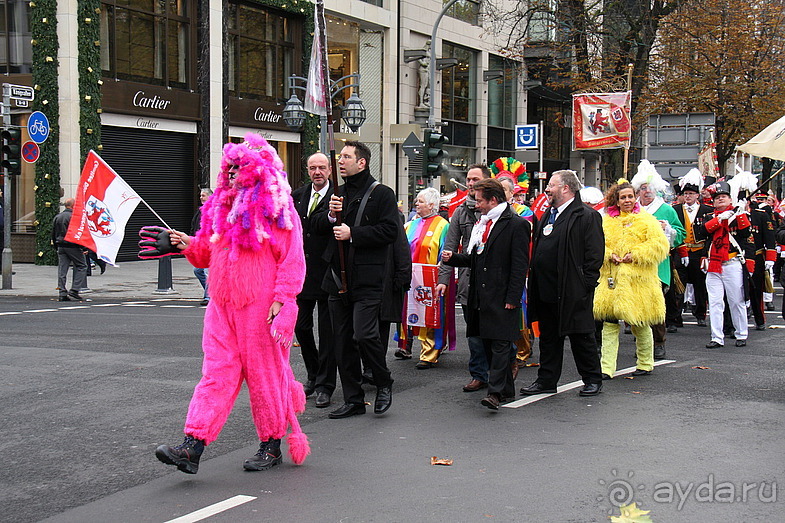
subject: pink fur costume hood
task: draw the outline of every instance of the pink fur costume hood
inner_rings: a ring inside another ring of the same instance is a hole
[[[249,132],[242,144],[226,143],[216,190],[203,206],[201,228],[183,253],[195,267],[209,268],[208,283],[211,298],[205,316],[203,342],[204,360],[201,380],[194,391],[184,431],[208,444],[216,439],[230,412],[244,379],[248,387],[254,421],[260,441],[282,439],[291,427],[288,439],[290,455],[294,463],[301,464],[310,451],[307,437],[302,432],[296,415],[305,409],[305,396],[289,365],[289,354],[297,312],[296,297],[302,288],[305,272],[301,224],[292,203],[291,192],[282,163],[274,148],[258,135]],[[273,301],[284,305],[270,325],[267,319]]]

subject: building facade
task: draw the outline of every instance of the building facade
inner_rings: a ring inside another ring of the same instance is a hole
[[[24,129],[32,109],[44,112],[52,123],[50,138],[41,145],[42,157],[36,164],[24,164],[21,175],[12,179],[12,246],[16,262],[53,263],[47,231],[62,199],[75,195],[85,152],[94,148],[172,227],[187,230],[198,203],[198,188],[214,185],[225,141],[240,140],[248,132],[258,132],[277,148],[295,188],[308,179],[303,167],[306,156],[319,149],[319,120],[311,116],[302,130],[290,130],[283,118],[283,106],[291,94],[290,76],[307,76],[313,30],[313,3],[302,0],[187,0],[155,1],[81,0],[74,2],[4,0],[5,26],[0,28],[0,64],[7,83],[34,87],[37,99],[27,106],[11,103],[11,123],[23,128],[22,141],[29,139]],[[481,25],[479,1],[459,0],[441,21],[435,42],[430,42],[433,26],[444,4],[441,0],[408,1],[376,0],[325,0],[329,69],[332,80],[359,72],[359,88],[339,89],[354,80],[347,79],[337,86],[333,102],[340,107],[354,91],[362,98],[367,119],[356,133],[339,121],[334,125],[338,151],[342,140],[353,138],[368,142],[373,154],[371,172],[395,190],[405,207],[419,187],[430,185],[452,192],[451,177],[461,179],[469,165],[514,155],[514,125],[526,122],[527,112],[522,63],[500,55],[500,46]],[[437,180],[422,179],[420,158],[407,158],[401,144],[412,132],[420,140],[430,104],[441,131],[449,138],[449,172]],[[439,58],[453,58],[449,67],[436,72],[435,86],[423,85],[427,61],[404,62],[404,50],[427,48]],[[136,259],[136,229],[158,221],[150,211],[140,205],[129,224],[119,261]],[[502,72],[491,80],[484,80],[488,70]]]

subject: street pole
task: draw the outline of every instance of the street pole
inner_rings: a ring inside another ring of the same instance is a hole
[[[2,289],[12,289],[12,264],[11,235],[11,178],[8,168],[4,168],[3,208],[4,228],[4,238],[1,263],[2,263]],[[10,102],[10,86],[4,82],[3,87],[2,112],[3,128],[8,129],[11,125]]]
[[[433,26],[431,36],[431,42],[429,62],[429,70],[430,98],[428,124],[429,129],[435,129],[435,119],[434,115],[435,107],[435,95],[434,97],[436,81],[435,67],[436,61],[436,36],[439,25],[443,17],[452,5],[456,3],[457,0],[451,0],[445,4],[438,16]]]

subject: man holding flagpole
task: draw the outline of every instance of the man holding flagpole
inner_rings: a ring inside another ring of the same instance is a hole
[[[64,203],[65,210],[56,215],[53,221],[52,240],[58,254],[58,279],[59,301],[82,301],[85,299],[79,295],[79,291],[86,286],[87,267],[83,247],[65,240],[66,235],[73,217],[74,198],[68,198]],[[70,291],[67,290],[67,272],[72,265],[73,267],[72,285]]]

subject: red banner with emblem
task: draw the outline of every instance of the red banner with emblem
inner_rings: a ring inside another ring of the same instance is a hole
[[[590,149],[604,149],[625,147],[629,143],[631,128],[630,108],[631,100],[631,91],[617,93],[592,93],[573,95],[573,150]]]

